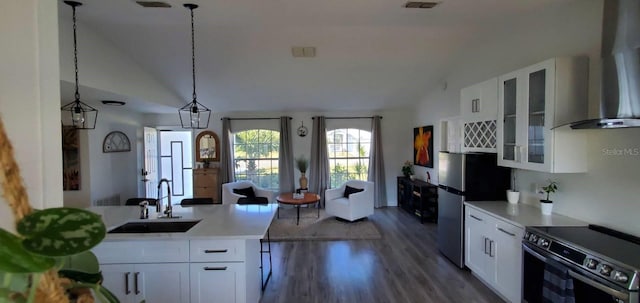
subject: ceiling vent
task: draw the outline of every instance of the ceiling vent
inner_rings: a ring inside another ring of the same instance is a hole
[[[441,3],[439,2],[432,2],[412,1],[408,1],[404,6],[404,7],[409,8],[414,8],[429,9],[433,8],[439,4]]]
[[[292,53],[293,57],[298,58],[311,58],[316,56],[316,48],[314,47],[292,47]]]
[[[136,3],[143,7],[148,8],[169,8],[172,6],[171,5],[165,2],[159,1],[136,1]]]

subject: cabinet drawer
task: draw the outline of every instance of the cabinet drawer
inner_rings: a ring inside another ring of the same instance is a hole
[[[244,240],[192,240],[190,243],[190,258],[191,262],[220,262],[235,261],[240,262],[244,261],[245,255],[245,244]]]
[[[138,242],[128,241],[106,241],[91,249],[101,264],[126,263],[147,263],[170,262],[189,262],[189,245],[188,241],[142,241]]]
[[[523,228],[514,225],[503,221],[501,220],[496,220],[495,228],[497,233],[502,233],[505,237],[509,238],[513,238],[513,240],[519,242],[522,240],[524,232]]]
[[[479,221],[487,224],[491,224],[490,219],[492,219],[492,217],[485,213],[477,210],[471,207],[466,207],[467,215],[467,219]]]

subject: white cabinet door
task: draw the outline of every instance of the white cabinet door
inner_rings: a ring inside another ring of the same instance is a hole
[[[124,303],[128,302],[137,303],[143,300],[148,303],[162,302],[189,303],[189,267],[188,263],[164,263],[162,264],[100,264],[103,276],[103,285],[109,289],[120,301]]]
[[[586,136],[578,131],[573,131],[565,124],[587,118],[587,74],[588,62],[583,58],[569,58],[554,58],[504,75],[498,78],[498,109],[497,142],[498,164],[503,166],[554,173],[586,172]]]
[[[495,288],[505,297],[512,302],[521,302],[521,298],[522,252],[521,243],[524,232],[523,228],[501,221],[497,221],[496,227],[496,231],[493,236],[495,240]]]
[[[245,286],[245,264],[233,262],[221,262],[217,263],[191,263],[190,268],[191,294],[191,303],[206,303],[214,301],[216,302],[235,303],[246,302]]]
[[[133,289],[133,280],[134,269],[132,264],[101,264],[100,267],[103,277],[102,285],[114,294],[120,301],[122,303],[134,302]]]
[[[470,268],[473,272],[482,277],[487,277],[489,261],[490,238],[488,236],[488,216],[469,207],[465,207],[466,212],[465,225],[465,265]]]
[[[189,303],[189,263],[164,263],[162,264],[136,264],[133,276],[133,291],[136,296],[138,302],[145,300],[146,303],[160,303],[164,302]]]
[[[490,119],[495,120],[497,116],[498,98],[498,78],[492,78],[492,79],[466,87],[461,90],[461,115],[465,121],[474,121]]]

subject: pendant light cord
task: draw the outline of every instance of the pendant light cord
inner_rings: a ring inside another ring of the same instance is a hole
[[[195,49],[194,28],[194,16],[193,7],[190,8],[191,16],[191,32],[192,52],[192,72],[193,92],[193,103],[196,103],[196,86],[195,65]]]
[[[75,77],[75,101],[78,102],[80,98],[79,92],[78,81],[78,69],[77,48],[77,35],[76,31],[77,27],[76,22],[76,7],[72,5],[73,17],[73,31],[74,51],[74,55]]]

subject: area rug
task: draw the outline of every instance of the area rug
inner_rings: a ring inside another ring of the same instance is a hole
[[[300,208],[300,224],[296,226],[296,210],[293,208],[280,208],[280,217],[273,220],[269,230],[271,241],[289,241],[312,240],[349,240],[380,239],[381,236],[375,224],[367,219],[351,223],[344,221],[339,221],[335,217],[326,215],[324,209],[320,210],[320,217],[318,218],[317,208]]]

